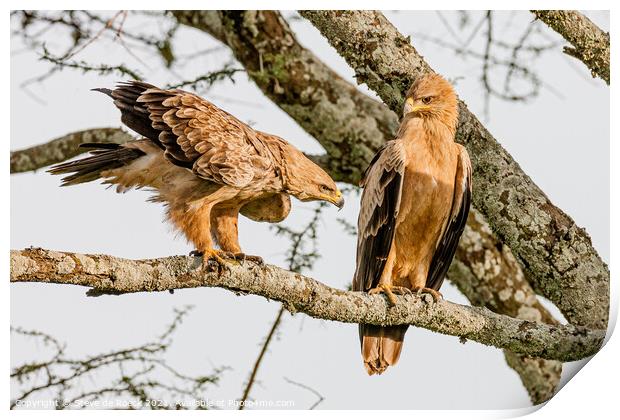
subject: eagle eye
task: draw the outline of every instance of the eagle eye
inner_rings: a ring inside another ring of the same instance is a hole
[[[430,96],[425,97],[421,98],[421,99],[424,104],[428,104],[432,101],[432,97]]]
[[[319,189],[323,192],[329,192],[330,190],[330,189],[327,185],[323,184],[322,183],[319,187]]]

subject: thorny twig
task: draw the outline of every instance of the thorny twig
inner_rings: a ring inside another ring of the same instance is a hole
[[[317,225],[319,223],[322,212],[325,207],[325,203],[319,203],[314,210],[312,218],[302,229],[297,231],[286,226],[278,225],[273,226],[277,235],[285,236],[291,241],[291,247],[287,252],[286,260],[289,270],[301,273],[302,269],[311,269],[315,261],[319,258],[318,249]],[[256,378],[260,365],[275,334],[280,324],[286,307],[281,306],[257,357],[240,401],[243,402],[247,400]],[[306,244],[309,239],[311,243],[311,250],[306,250]],[[246,404],[239,404],[239,410],[243,410]]]
[[[484,103],[484,114],[488,119],[489,113],[489,103],[491,96],[508,101],[526,101],[537,96],[541,87],[547,88],[557,95],[557,91],[542,81],[538,75],[527,62],[537,58],[546,51],[552,51],[559,44],[555,42],[535,43],[534,35],[544,36],[540,32],[540,26],[535,22],[529,22],[522,34],[516,42],[503,40],[496,37],[493,29],[495,21],[493,12],[487,10],[468,35],[464,34],[459,35],[443,14],[439,14],[440,21],[446,28],[454,42],[450,42],[440,37],[432,37],[425,34],[411,34],[417,38],[454,51],[456,55],[466,58],[474,58],[482,62],[480,79],[483,87]],[[484,49],[480,52],[470,46],[486,25],[486,30],[482,40]],[[505,69],[504,81],[501,87],[496,85],[491,77],[500,67]],[[469,24],[469,19],[460,24],[458,29],[462,32]],[[458,41],[464,38],[463,42]],[[519,89],[514,88],[519,85]]]
[[[172,19],[166,20],[171,25],[156,25],[165,28],[161,36],[147,35],[138,30],[126,29],[127,11],[117,11],[109,18],[90,11],[15,11],[10,14],[14,22],[12,35],[20,37],[29,50],[40,53],[42,59],[50,62],[53,66],[43,74],[30,78],[22,83],[21,87],[34,97],[27,88],[30,84],[43,82],[64,68],[78,69],[87,72],[95,72],[102,74],[116,73],[134,79],[139,79],[142,72],[125,64],[113,65],[105,63],[99,64],[91,63],[85,60],[70,60],[96,41],[106,38],[121,45],[126,51],[148,71],[148,66],[131,50],[135,47],[145,49],[160,56],[167,68],[171,69],[176,59],[173,49],[173,43],[179,24]],[[56,54],[51,54],[42,40],[42,35],[54,28],[63,29],[70,40],[69,47]],[[166,14],[160,13],[149,19],[161,19]],[[211,82],[212,84],[222,79],[223,77]],[[131,46],[125,41],[132,41]]]
[[[234,75],[239,72],[245,72],[245,69],[235,68],[231,68],[226,65],[223,69],[208,73],[191,80],[182,81],[174,84],[170,84],[165,87],[168,89],[187,88],[188,87],[194,90],[198,90],[201,87],[207,89],[217,82],[228,79],[234,83]]]
[[[101,64],[97,65],[88,63],[84,61],[68,61],[62,57],[58,57],[51,54],[49,52],[45,46],[43,46],[43,55],[40,56],[41,60],[47,61],[57,66],[50,71],[56,72],[60,69],[67,68],[81,70],[84,72],[96,72],[101,75],[104,75],[116,72],[121,75],[129,77],[135,80],[142,80],[142,76],[136,71],[129,68],[124,65],[113,65]],[[41,81],[40,77],[37,81]]]
[[[190,408],[203,409],[209,407],[198,402],[205,401],[204,395],[208,385],[216,385],[224,368],[218,368],[208,375],[188,375],[178,372],[164,358],[173,341],[172,337],[192,307],[175,310],[175,317],[168,327],[157,339],[138,346],[121,349],[82,358],[71,358],[66,355],[66,346],[50,335],[37,331],[25,330],[21,328],[11,328],[12,333],[40,341],[53,352],[46,360],[27,362],[12,368],[10,378],[20,390],[18,396],[11,400],[10,408],[36,408],[38,403],[41,407],[63,409],[93,407],[114,408],[183,409]],[[111,370],[118,370],[117,378],[98,386],[88,387],[90,377]],[[187,401],[191,406],[182,403]],[[163,390],[166,394],[160,395]]]

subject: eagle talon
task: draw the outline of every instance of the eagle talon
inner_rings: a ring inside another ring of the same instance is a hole
[[[200,251],[196,250],[192,250],[189,254],[189,256],[196,257],[202,257],[203,255],[204,254]]]
[[[208,271],[212,271],[212,269],[216,269],[220,276],[224,270],[228,270],[227,264],[224,258],[228,257],[228,253],[221,251],[211,249],[201,253],[203,258],[203,265]]]
[[[235,253],[233,257],[234,259],[242,262],[242,263],[246,261],[251,261],[257,264],[258,265],[264,265],[264,261],[262,257],[253,255],[249,255],[241,252],[239,253]]]
[[[395,306],[397,303],[396,293],[397,294],[401,295],[406,293],[401,289],[405,289],[408,291],[406,288],[398,286],[389,286],[380,284],[376,287],[369,290],[368,294],[372,295],[381,293],[385,294],[388,300],[390,306]]]
[[[424,293],[429,294],[431,295],[434,301],[434,303],[436,303],[441,300],[443,300],[443,295],[438,291],[437,290],[426,287],[422,287],[418,288],[415,288],[414,290],[418,296]]]
[[[394,294],[403,295],[409,295],[413,294],[412,290],[406,287],[400,286],[392,286],[392,288],[391,289]]]

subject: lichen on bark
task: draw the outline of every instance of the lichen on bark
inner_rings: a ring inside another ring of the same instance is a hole
[[[597,76],[602,79],[609,85],[610,83],[610,38],[609,33],[603,31],[589,19],[581,13],[575,10],[532,10],[531,12],[538,18],[559,34],[568,42],[572,45],[571,47],[565,46],[563,51],[567,54],[583,62],[589,69],[593,77]]]

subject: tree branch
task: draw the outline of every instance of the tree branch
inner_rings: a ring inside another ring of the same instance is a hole
[[[63,136],[40,145],[25,149],[11,152],[10,173],[18,173],[32,171],[72,158],[84,152],[84,150],[78,148],[79,144],[87,142],[106,142],[123,143],[132,139],[132,136],[119,128],[96,128],[76,132]]]
[[[573,47],[564,47],[564,53],[576,58],[584,63],[590,70],[593,77],[597,76],[602,79],[609,85],[610,83],[610,40],[609,33],[604,32],[588,18],[579,12],[574,10],[532,10],[531,12],[548,26],[563,37]]]
[[[574,326],[555,326],[517,319],[494,313],[486,309],[461,305],[445,301],[433,302],[430,296],[401,296],[397,305],[391,308],[384,296],[373,296],[359,292],[348,292],[332,288],[310,278],[270,265],[258,265],[251,262],[227,264],[221,274],[203,271],[200,259],[180,256],[145,260],[131,260],[102,255],[88,255],[31,248],[19,251],[11,250],[11,282],[35,282],[79,285],[91,288],[90,295],[164,291],[182,288],[205,287],[221,287],[237,293],[253,294],[281,302],[292,313],[301,312],[315,318],[348,323],[364,323],[383,326],[390,325],[407,324],[536,357],[566,361],[578,360],[593,354],[601,347],[605,334],[605,330],[590,330]]]
[[[483,214],[493,229],[510,248],[524,268],[529,281],[537,291],[554,302],[571,323],[601,329],[606,328],[609,311],[609,270],[592,245],[589,235],[568,216],[553,204],[460,100],[460,116],[456,139],[468,149],[472,160],[474,181],[474,204]],[[367,83],[394,112],[401,112],[404,93],[416,78],[433,71],[410,43],[381,13],[374,11],[301,11],[301,15],[310,20],[354,70],[359,83]]]

